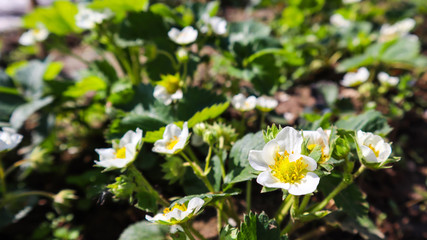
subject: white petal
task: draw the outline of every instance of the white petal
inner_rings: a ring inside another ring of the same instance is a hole
[[[187,207],[187,211],[190,211],[190,213],[196,213],[204,206],[202,205],[206,202],[202,199],[197,197],[193,197],[189,202]]]
[[[114,159],[115,157],[115,150],[111,148],[105,148],[101,149],[95,149],[95,151],[99,154],[100,160],[101,161],[107,160],[110,159]]]
[[[317,166],[317,164],[315,160],[310,157],[304,155],[296,154],[290,154],[289,157],[289,161],[292,162],[297,160],[301,158],[302,158],[304,162],[308,165],[306,168],[307,170],[312,171],[316,170]]]
[[[277,135],[275,139],[279,144],[281,146],[281,150],[285,150],[289,153],[300,154],[301,152],[301,147],[303,142],[303,138],[301,134],[293,128],[291,127],[286,127],[280,131]]]
[[[303,195],[314,192],[316,190],[320,180],[320,177],[316,174],[312,172],[308,172],[305,177],[306,178],[302,179],[300,183],[296,184],[291,184],[288,190],[290,194],[295,195]]]
[[[274,158],[275,160],[276,154],[280,151],[280,147],[277,141],[273,140],[271,140],[271,141],[264,145],[262,152],[263,159],[266,164],[269,165],[273,165],[275,162]]]
[[[253,168],[258,171],[264,171],[268,170],[268,165],[265,161],[263,157],[263,151],[257,150],[251,150],[248,157],[249,163],[251,166]]]
[[[359,146],[363,156],[367,162],[374,163],[380,162],[379,161],[376,156],[374,152],[369,147],[362,145]]]
[[[164,132],[163,137],[164,140],[168,140],[172,138],[177,137],[180,135],[182,130],[176,125],[172,123],[167,125]]]
[[[278,180],[273,176],[271,174],[269,171],[265,171],[258,175],[257,179],[257,183],[258,183],[263,186],[271,188],[278,188],[287,189],[289,188],[289,184],[287,183],[283,183]]]

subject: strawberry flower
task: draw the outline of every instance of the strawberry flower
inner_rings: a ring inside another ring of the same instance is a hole
[[[122,137],[118,143],[113,140],[113,148],[94,149],[100,155],[100,161],[95,161],[95,165],[106,168],[108,170],[110,169],[123,168],[125,167],[134,161],[141,147],[142,143],[142,129],[137,128],[135,132],[130,130]]]
[[[249,153],[249,164],[256,170],[261,171],[257,178],[257,182],[265,187],[274,188],[281,188],[286,190],[293,195],[303,195],[314,192],[316,189],[320,179],[318,175],[313,172],[317,167],[315,160],[307,156],[301,155],[301,149],[303,141],[302,135],[297,131],[290,127],[286,127],[277,134],[276,138],[267,143],[262,150],[251,150]]]

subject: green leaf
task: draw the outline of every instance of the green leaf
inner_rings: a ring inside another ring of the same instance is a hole
[[[319,144],[317,144],[314,149],[313,149],[309,155],[309,157],[313,158],[316,162],[320,162],[318,161],[321,160],[322,154],[322,146]]]
[[[120,138],[125,133],[129,130],[133,130],[133,131],[137,128],[139,128],[146,132],[155,130],[167,124],[167,123],[160,119],[151,117],[147,115],[130,114],[121,119],[117,119],[111,124],[107,138],[112,139]],[[144,138],[144,141],[147,142],[147,138]]]
[[[23,95],[28,98],[36,99],[40,98],[43,94],[43,90],[44,86],[43,77],[45,72],[47,68],[47,64],[37,60],[29,61],[28,64],[24,66],[19,68],[16,72],[14,79],[17,83],[23,90]]]
[[[219,104],[217,110],[221,110],[224,106],[224,104],[228,104],[226,99],[223,95],[218,95],[208,90],[196,87],[189,87],[186,92],[184,92],[183,97],[179,102],[177,111],[178,115],[178,119],[182,121],[192,121],[196,124],[199,117],[195,117],[195,114],[215,104]],[[215,114],[209,110],[205,110],[210,112],[210,115],[214,116]],[[189,119],[194,117],[193,121]]]
[[[136,193],[137,204],[134,206],[144,211],[153,212],[151,213],[156,213],[158,209],[157,208],[157,200],[153,194],[146,191],[141,191]]]
[[[240,192],[238,191],[233,191],[235,192],[219,193],[208,193],[192,195],[189,195],[179,199],[171,203],[171,207],[172,206],[175,204],[182,204],[187,202],[196,197],[203,199],[205,201],[204,205],[209,204],[207,203],[213,202],[222,198],[233,196],[240,194]]]
[[[381,60],[386,63],[403,62],[411,61],[411,60],[417,58],[420,53],[420,42],[417,40],[415,41],[406,37],[403,37],[393,44],[394,45],[389,46],[381,56]]]
[[[188,120],[188,127],[190,128],[197,124],[198,123],[217,118],[219,116],[229,107],[229,102],[224,102],[226,103],[216,104],[210,107],[204,108],[203,110],[196,113]]]
[[[255,133],[257,134],[250,133],[246,135],[241,139],[236,142],[231,149],[230,154],[230,160],[228,165],[230,172],[226,176],[225,183],[233,183],[245,181],[256,178],[257,173],[249,164],[248,157],[250,150],[261,150],[265,144],[264,140],[262,136],[262,132]]]
[[[341,209],[347,214],[352,217],[356,218],[362,216],[367,215],[368,211],[368,204],[365,198],[358,188],[356,184],[352,184],[349,186],[334,197],[334,200],[337,207]],[[318,188],[326,197],[342,180],[342,176],[332,175],[334,174],[322,177]]]
[[[369,218],[367,215],[358,217],[356,219],[348,215],[341,211],[335,211],[324,218],[328,225],[337,226],[341,228],[344,231],[348,232],[352,234],[358,233],[363,239],[368,240],[376,240],[385,239],[384,235],[375,225]]]
[[[220,235],[219,239],[222,240],[236,240],[239,230],[237,228],[233,228],[229,225],[227,225],[221,229]]]
[[[160,224],[156,224],[150,223],[146,221],[142,221],[131,225],[124,230],[121,234],[119,238],[119,240],[143,240],[147,239],[154,240],[167,240],[166,236],[169,232],[169,226],[162,225]]]
[[[149,0],[96,0],[89,4],[89,8],[101,10],[108,8],[115,13],[115,19],[118,21],[122,20],[126,15],[127,12],[137,12],[144,11],[148,10]]]
[[[28,117],[42,108],[51,103],[54,99],[52,96],[49,96],[44,98],[35,100],[21,105],[14,110],[11,116],[10,121],[10,123],[14,129],[19,129]]]
[[[343,117],[335,123],[338,128],[342,128],[350,130],[361,130],[367,132],[372,132],[376,134],[385,135],[393,129],[388,125],[387,120],[380,112],[371,110],[357,116],[347,116]]]
[[[274,123],[272,125],[267,127],[267,130],[264,130],[262,131],[265,143],[266,143],[274,139],[277,135],[282,129],[281,125],[280,127],[280,124],[278,128]]]
[[[72,86],[65,91],[64,95],[68,97],[76,98],[80,97],[84,95],[88,92],[91,91],[98,91],[105,90],[107,86],[103,79],[100,78],[96,76],[89,76],[84,78],[80,81],[75,84],[77,85]]]
[[[247,215],[245,215],[244,220],[240,227],[240,230],[237,236],[237,240],[252,240],[263,239],[276,240],[280,240],[280,230],[276,223],[274,219],[269,219],[267,215],[263,211],[260,215],[251,212]]]
[[[52,6],[46,7],[41,7],[37,8],[32,12],[23,18],[24,26],[27,28],[34,28],[39,23],[43,23],[48,30],[52,33],[59,35],[65,35],[74,32],[81,32],[81,30],[75,25],[75,21],[74,17],[78,11],[77,7],[74,3],[67,1],[55,1]]]
[[[63,63],[61,62],[50,62],[48,66],[47,67],[46,71],[44,73],[43,78],[46,80],[52,80],[57,77],[57,76],[61,71],[63,67]]]
[[[121,22],[120,27],[119,33],[116,37],[117,44],[122,47],[139,46],[143,45],[147,41],[156,41],[160,38],[166,38],[169,29],[165,24],[161,16],[155,14],[150,12],[132,12]],[[154,29],[153,26],[157,26]]]

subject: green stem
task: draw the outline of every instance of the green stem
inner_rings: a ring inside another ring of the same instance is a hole
[[[184,83],[186,83],[187,74],[188,70],[188,61],[183,64],[183,69],[182,76],[181,78]],[[192,77],[191,80],[192,82]]]
[[[196,240],[192,234],[188,226],[188,223],[184,223],[186,224],[181,224],[181,226],[183,229],[185,233],[189,238],[191,240]]]
[[[201,166],[201,164],[196,156],[194,152],[190,146],[189,146],[185,148],[185,150],[189,155],[192,161],[196,163],[197,165]]]
[[[1,184],[0,188],[1,192],[3,195],[3,197],[6,193],[7,192],[6,185],[5,177],[6,177],[3,166],[2,161],[1,155],[0,157],[0,178]]]
[[[333,198],[339,193],[351,184],[354,180],[356,178],[366,169],[364,165],[361,165],[359,169],[351,176],[351,179],[344,180],[340,182],[340,183],[326,198],[310,211],[313,213],[320,210],[321,210],[327,205],[329,201]]]
[[[7,169],[6,168],[5,174],[5,178],[8,175],[15,169],[26,162],[27,160],[28,159],[24,159],[16,162],[11,166]]]
[[[177,71],[178,71],[179,66],[178,65],[174,58],[170,53],[166,51],[161,49],[157,49],[156,52],[160,54],[165,56],[171,61],[172,65],[176,72]]]
[[[222,178],[225,183],[226,174],[224,161],[223,156],[223,151],[222,149],[218,149],[220,150],[217,152],[219,152],[218,156],[220,161],[220,166]]]
[[[213,148],[210,144],[209,147],[208,154],[205,160],[205,166],[204,175],[207,175],[208,173],[210,162],[212,154],[212,150]]]
[[[261,111],[260,126],[261,131],[264,127],[265,125],[265,119],[266,113],[263,111]]]
[[[277,213],[275,217],[278,224],[280,226],[281,223],[288,213],[291,206],[292,206],[293,200],[292,195],[289,194],[282,203],[277,212]]]
[[[132,65],[134,78],[135,78],[134,82],[137,86],[140,82],[141,84],[141,74],[139,56],[139,50],[136,46],[136,48],[131,48],[129,49],[130,53],[129,53],[131,57],[131,61]]]
[[[196,237],[200,240],[206,240],[206,238],[199,232],[195,229],[194,228],[192,225],[193,224],[188,224],[188,226],[191,232],[195,235],[196,235]]]
[[[294,201],[293,202],[291,209],[291,216],[294,220],[297,216],[298,217],[299,201],[299,196],[293,196]]]
[[[313,213],[323,209],[329,202],[335,196],[349,185],[351,184],[351,181],[342,181],[327,197],[314,208],[310,211]]]
[[[360,176],[360,174],[367,168],[363,165],[361,165],[357,171],[353,174],[353,179],[355,179]]]
[[[290,220],[286,226],[281,232],[280,235],[283,235],[289,232],[291,229],[294,223]]]
[[[47,192],[41,191],[26,191],[28,192],[16,193],[11,193],[4,197],[1,202],[0,207],[1,208],[7,204],[7,202],[13,201],[19,198],[35,195],[37,195],[53,199],[55,198],[55,194]]]
[[[247,181],[246,192],[246,211],[248,215],[251,209],[251,199],[252,185],[252,181],[250,180]]]
[[[306,194],[304,197],[298,210],[298,214],[299,214],[303,213],[310,199],[312,194],[310,193],[311,194]]]
[[[159,194],[151,185],[148,181],[142,174],[140,171],[138,171],[136,167],[132,164],[128,167],[128,168],[135,177],[138,185],[143,188],[144,188],[149,192],[155,196],[158,200],[160,204],[167,207],[170,206],[170,203]]]
[[[222,227],[223,209],[224,207],[224,203],[223,201],[219,201],[221,202],[218,202],[217,215],[217,227],[218,233],[221,231]]]
[[[201,169],[199,165],[196,164],[188,158],[188,156],[182,151],[181,150],[180,154],[190,165],[193,169],[194,173],[202,180],[210,192],[215,192],[214,188],[213,187],[206,176],[203,174],[203,170]]]

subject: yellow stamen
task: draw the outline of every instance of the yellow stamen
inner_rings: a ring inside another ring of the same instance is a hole
[[[276,164],[268,166],[272,169],[272,174],[282,182],[284,183],[288,183],[292,184],[296,183],[300,183],[301,181],[306,175],[308,171],[306,168],[309,166],[304,162],[302,157],[292,162],[289,161],[289,153],[285,151],[283,155],[276,153],[276,157],[274,159]]]
[[[162,81],[159,82],[159,84],[165,87],[166,91],[170,94],[174,94],[180,87],[180,79],[178,75],[165,75],[167,76],[162,76]]]
[[[164,214],[166,214],[174,210],[174,209],[178,209],[182,211],[186,211],[187,210],[187,206],[183,203],[184,204],[175,204],[173,207],[169,208],[165,208],[163,211]]]
[[[314,150],[313,149],[318,145],[316,144],[311,144],[307,146],[307,147],[310,152]]]
[[[121,148],[117,150],[116,149],[115,157],[121,159],[127,158],[126,157],[126,149],[127,148],[123,147]]]
[[[169,150],[172,150],[174,147],[179,141],[179,139],[175,136],[169,140],[166,144],[166,148]]]
[[[373,151],[376,157],[380,156],[379,155],[379,153],[380,151],[375,149],[375,148],[371,143],[368,147]]]

